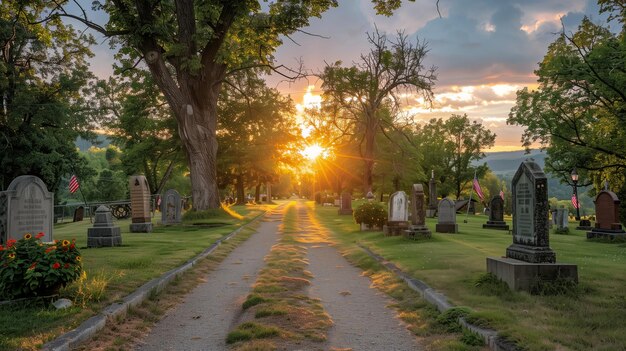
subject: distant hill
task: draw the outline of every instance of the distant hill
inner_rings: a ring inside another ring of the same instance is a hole
[[[528,159],[533,159],[542,169],[545,165],[546,153],[539,150],[531,150],[529,154],[527,154],[522,150],[519,151],[486,153],[486,157],[480,160],[480,162],[475,162],[475,164],[481,164],[486,162],[494,174],[499,175],[505,175],[510,173],[514,173],[522,162]]]
[[[110,140],[104,135],[99,134],[96,139],[96,143],[93,143],[84,139],[80,137],[79,136],[75,142],[75,145],[83,152],[87,151],[91,146],[96,146],[101,148],[105,148],[110,144]]]

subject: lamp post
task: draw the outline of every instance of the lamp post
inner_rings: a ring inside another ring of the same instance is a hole
[[[579,212],[580,205],[577,193],[577,185],[579,178],[579,176],[577,172],[576,167],[574,167],[571,173],[571,178],[573,182],[573,187],[574,195],[576,202],[576,216],[575,220],[580,221],[580,210]]]

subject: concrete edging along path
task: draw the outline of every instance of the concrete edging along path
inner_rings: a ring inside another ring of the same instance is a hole
[[[424,282],[418,279],[412,277],[403,271],[398,267],[372,251],[367,247],[359,243],[356,244],[371,257],[408,284],[411,289],[420,293],[425,300],[436,306],[438,310],[442,313],[455,306],[449,303],[446,296],[430,287]],[[498,332],[495,330],[483,328],[472,324],[466,321],[464,317],[459,317],[458,322],[465,328],[481,336],[490,349],[496,351],[517,351],[518,349],[515,344],[508,341],[498,336]]]
[[[249,222],[237,229],[216,241],[202,252],[179,267],[173,269],[139,287],[136,291],[128,295],[120,302],[116,302],[103,309],[102,312],[86,320],[76,328],[43,345],[42,350],[57,351],[68,351],[92,337],[99,331],[103,329],[108,321],[119,316],[124,316],[130,308],[139,305],[148,298],[151,294],[160,292],[175,278],[194,266],[195,264],[209,255],[223,242],[227,241],[252,224],[255,223],[266,215],[268,211],[264,211]]]

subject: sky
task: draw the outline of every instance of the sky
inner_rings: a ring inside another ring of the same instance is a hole
[[[370,0],[342,0],[339,6],[324,13],[321,19],[312,19],[309,27],[303,29],[318,36],[296,33],[279,48],[275,55],[277,63],[295,67],[300,59],[304,62],[305,68],[314,73],[320,72],[326,64],[340,60],[347,66],[358,60],[361,53],[367,53],[369,49],[366,35],[377,29],[391,36],[402,30],[411,40],[426,40],[429,50],[425,62],[427,67],[436,66],[438,79],[434,88],[435,100],[433,106],[424,105],[417,96],[407,96],[403,102],[404,109],[413,114],[417,123],[424,123],[432,118],[447,118],[454,114],[466,114],[470,119],[479,121],[497,135],[495,147],[487,151],[505,151],[522,149],[520,140],[523,129],[517,126],[507,126],[506,119],[515,102],[516,91],[525,87],[535,88],[537,78],[533,73],[545,54],[548,46],[563,28],[569,32],[574,31],[585,15],[596,21],[601,21],[596,0],[439,0],[440,17],[436,7],[436,0],[403,1],[402,7],[390,17],[376,15]],[[302,104],[307,87],[311,85],[309,97],[320,94],[320,82],[313,78],[292,83],[284,82],[280,76],[267,77],[269,85],[292,97],[296,103]],[[92,67],[99,76],[108,76],[113,59],[107,43],[93,49],[96,54]]]

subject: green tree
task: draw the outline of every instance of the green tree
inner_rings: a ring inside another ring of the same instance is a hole
[[[2,52],[0,62],[0,189],[4,189],[17,176],[27,174],[35,175],[41,178],[52,192],[57,191],[63,177],[76,171],[79,177],[87,176],[90,172],[83,168],[84,161],[79,156],[73,143],[79,135],[89,139],[94,119],[84,97],[89,94],[89,84],[93,78],[87,67],[86,58],[92,55],[87,47],[94,42],[92,37],[78,32],[57,18],[44,23],[38,22],[43,16],[54,8],[54,4],[38,1],[2,1],[0,5],[0,46]]]
[[[377,31],[367,36],[372,47],[369,53],[361,55],[360,61],[349,67],[343,67],[340,61],[326,67],[320,77],[323,81],[324,99],[332,111],[343,110],[339,117],[351,121],[352,134],[359,147],[360,156],[363,161],[363,177],[362,188],[365,193],[372,188],[376,146],[376,135],[395,130],[401,116],[394,110],[399,106],[398,93],[413,92],[423,94],[426,99],[430,100],[435,79],[435,68],[425,69],[423,62],[427,52],[427,43],[418,41],[414,44],[410,42],[405,34],[399,32],[394,39],[390,39],[384,34]]]
[[[458,199],[465,189],[469,190],[475,173],[478,178],[482,177],[488,170],[487,164],[472,167],[472,163],[485,157],[484,150],[494,145],[496,135],[487,129],[480,123],[476,121],[470,122],[469,118],[465,115],[453,115],[445,121],[441,119],[431,119],[428,124],[418,128],[416,135],[417,143],[420,149],[424,150],[424,156],[423,167],[426,171],[430,169],[434,170],[439,183],[438,192],[443,196],[453,193]]]
[[[281,44],[282,36],[288,36],[309,24],[309,17],[320,17],[328,8],[337,6],[337,0],[278,1],[267,3],[262,7],[259,1],[212,0],[208,1],[181,0],[174,2],[140,0],[136,1],[114,0],[104,2],[94,1],[94,9],[106,11],[109,15],[109,23],[104,27],[91,22],[84,16],[68,13],[62,6],[54,16],[68,16],[82,21],[107,36],[115,36],[122,47],[121,52],[125,66],[135,66],[138,60],[144,60],[150,71],[154,81],[165,97],[177,122],[180,139],[185,151],[191,175],[193,206],[198,210],[220,207],[217,180],[217,150],[218,99],[225,79],[232,73],[251,67],[279,68],[274,66],[272,53]],[[373,0],[378,11],[387,14],[402,3],[397,0]],[[70,1],[60,1],[64,5]]]

